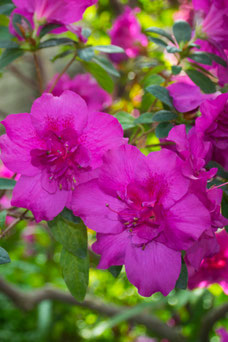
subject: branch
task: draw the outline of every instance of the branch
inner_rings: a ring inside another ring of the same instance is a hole
[[[110,317],[123,313],[123,311],[130,308],[122,306],[118,306],[114,305],[106,304],[94,298],[88,297],[81,303],[77,301],[69,294],[54,288],[48,287],[41,288],[40,290],[34,290],[26,293],[14,285],[11,284],[0,278],[0,291],[6,295],[19,309],[28,311],[33,309],[36,305],[45,300],[54,300],[69,304],[78,306],[92,310],[97,312],[102,315]],[[149,330],[161,337],[169,339],[170,342],[184,342],[184,339],[175,328],[171,328],[157,318],[147,314],[142,313],[130,318],[129,321],[133,324],[142,324]]]
[[[200,337],[201,335],[200,341],[203,342],[209,342],[209,334],[214,324],[219,320],[225,317],[228,313],[228,303],[225,303],[225,304],[214,309],[208,312],[208,314],[204,316],[201,327],[201,332]]]

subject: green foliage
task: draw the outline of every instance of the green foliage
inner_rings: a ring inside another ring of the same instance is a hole
[[[0,70],[2,69],[24,54],[24,51],[18,48],[6,48],[2,54],[1,53],[0,60]]]
[[[0,178],[0,190],[12,190],[16,184],[16,181],[12,179],[4,178]]]
[[[133,117],[128,113],[122,111],[117,113],[114,116],[119,122],[124,130],[126,130],[134,127],[135,125],[135,121],[134,117]]]
[[[173,107],[172,102],[172,100],[167,89],[158,85],[151,85],[145,89],[147,90],[146,91],[153,95],[162,102],[167,105],[171,108]]]
[[[209,94],[213,93],[216,91],[216,87],[214,83],[211,80],[211,79],[204,74],[196,70],[192,69],[187,69],[186,72],[187,74],[190,78],[196,85],[200,87],[200,88],[204,93]]]
[[[190,25],[185,21],[181,20],[179,20],[175,22],[173,26],[173,33],[175,37],[177,42],[179,43],[184,42],[186,42],[190,41],[192,32]]]
[[[7,252],[4,248],[0,247],[0,265],[8,263],[10,263],[10,261],[11,261],[9,256]]]
[[[94,62],[87,63],[89,62],[84,62],[84,66],[87,71],[93,75],[93,76],[97,81],[100,86],[109,93],[112,93],[114,88],[114,83],[112,79],[103,67]]]

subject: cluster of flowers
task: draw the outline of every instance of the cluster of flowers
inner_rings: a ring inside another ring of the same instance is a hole
[[[195,109],[200,105],[202,116],[197,118],[195,126],[187,133],[184,125],[175,126],[170,132],[162,150],[145,156],[135,146],[131,146],[123,136],[123,130],[118,121],[110,115],[99,111],[106,105],[110,105],[110,97],[100,89],[98,98],[91,95],[98,86],[87,75],[79,76],[72,80],[65,74],[55,89],[55,95],[45,93],[34,102],[30,113],[12,114],[2,121],[7,133],[0,138],[1,157],[5,165],[11,170],[21,175],[13,191],[12,205],[26,208],[32,211],[37,222],[41,220],[51,220],[66,207],[73,211],[76,216],[80,216],[87,226],[97,232],[97,240],[93,245],[93,251],[101,255],[99,267],[105,269],[115,265],[125,265],[127,277],[143,296],[149,296],[158,291],[166,295],[174,288],[181,270],[183,250],[190,272],[200,268],[205,269],[212,266],[221,271],[221,267],[216,258],[204,261],[218,253],[220,237],[225,240],[226,232],[216,233],[219,228],[223,228],[228,222],[220,213],[222,190],[217,187],[207,188],[208,181],[216,175],[217,169],[206,170],[206,165],[211,159],[218,162],[228,170],[228,157],[226,153],[228,145],[228,94],[216,95],[209,99],[197,89],[192,92],[193,100],[189,102],[189,97],[179,97],[175,103],[176,84],[169,86],[171,96],[173,91],[174,106],[180,104],[179,111],[183,112]],[[50,1],[13,0],[18,7],[16,11],[28,16],[34,25],[48,23],[60,23],[64,26],[80,19],[84,9],[97,1],[55,1],[55,5]],[[118,57],[110,56],[116,62],[120,62],[129,57],[135,57],[147,43],[133,12],[128,8],[117,20],[111,32],[112,43],[125,47],[126,54]],[[210,10],[203,11],[205,17],[202,26],[209,36],[208,25]],[[225,259],[222,270],[227,267],[227,251],[222,247],[220,251]],[[218,40],[222,47],[226,37]],[[181,96],[184,89],[179,85]],[[221,9],[216,7],[216,15]],[[217,6],[216,0],[211,7]],[[85,90],[81,87],[85,81]],[[197,87],[188,83],[188,87]]]
[[[203,258],[218,253],[218,244],[215,237],[216,230],[223,227],[227,221],[220,215],[220,206],[222,190],[218,188],[207,189],[207,181],[216,174],[216,168],[206,172],[205,165],[211,154],[211,142],[202,140],[201,136],[210,121],[210,110],[219,107],[209,100],[204,103],[208,110],[206,116],[198,119],[199,123],[186,135],[184,124],[174,127],[167,138],[174,145],[166,145],[170,148],[151,153],[146,157],[134,146],[129,145],[123,137],[123,131],[117,120],[108,114],[90,110],[83,99],[72,91],[64,91],[59,97],[45,93],[34,102],[30,113],[14,114],[7,117],[3,122],[7,133],[0,138],[3,162],[11,170],[21,175],[13,192],[12,205],[27,208],[32,211],[37,221],[52,219],[62,211],[65,206],[72,210],[74,214],[81,217],[87,226],[97,232],[97,239],[92,249],[101,256],[99,267],[104,269],[114,265],[125,265],[128,278],[138,289],[140,294],[148,296],[159,290],[166,296],[174,287],[181,270],[181,252],[186,250],[186,259],[194,268],[198,268]],[[218,124],[213,133],[217,138],[221,128]],[[228,96],[224,94],[213,101],[220,101]]]

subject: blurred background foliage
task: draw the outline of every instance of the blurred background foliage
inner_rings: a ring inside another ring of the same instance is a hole
[[[109,318],[97,311],[87,308],[62,302],[47,300],[42,301],[31,310],[24,311],[17,307],[4,295],[0,292],[0,342],[61,342],[83,341],[106,342],[135,342],[139,336],[147,336],[163,342],[168,339],[161,339],[143,324],[136,324],[128,319],[137,314],[151,314],[169,326],[179,329],[189,342],[197,342],[202,323],[202,317],[215,308],[227,301],[227,297],[220,286],[215,284],[208,289],[197,289],[193,291],[183,290],[174,290],[166,298],[158,293],[149,298],[144,298],[138,295],[137,291],[128,281],[123,270],[116,279],[110,272],[95,269],[96,261],[91,253],[91,265],[88,297],[97,298],[104,304],[123,306],[129,309],[116,316]],[[52,238],[45,224],[33,225],[23,221],[15,227],[12,235],[1,241],[1,246],[7,250],[11,258],[11,264],[0,265],[1,277],[14,284],[27,293],[48,285],[67,291],[65,284],[62,278],[59,266],[59,260],[61,247]],[[178,7],[177,1],[154,0],[120,1],[99,0],[98,9],[94,6],[86,10],[82,25],[93,30],[88,42],[94,45],[110,44],[108,33],[116,16],[120,13],[122,4],[140,7],[141,11],[137,16],[143,29],[153,26],[168,28],[173,24],[173,15]],[[129,61],[121,79],[124,83],[125,91],[121,96],[115,95],[115,102],[110,110],[111,114],[121,110],[130,112],[134,109],[139,109],[143,112],[147,111],[149,105],[153,99],[153,95],[148,94],[144,97],[141,105],[136,96],[142,95],[142,89],[150,78],[154,78],[154,83],[159,84],[165,81],[158,73],[165,69],[170,69],[169,62],[165,61],[162,52],[154,45],[150,46],[148,55],[140,61],[133,60]],[[2,118],[9,113],[25,112],[29,110],[34,99],[38,96],[36,85],[28,83],[31,78],[35,81],[35,72],[32,61],[29,55],[9,67],[0,77],[0,114]],[[42,50],[40,57],[46,82],[65,65],[67,58],[51,62],[56,54],[64,51],[65,47]],[[219,342],[220,340],[215,331],[222,326],[228,329],[228,321],[222,318],[214,326],[210,334],[210,342]],[[4,34],[4,28],[9,24],[6,16],[0,14],[0,35]],[[81,65],[74,63],[69,73],[73,75],[81,71]],[[158,141],[154,134],[147,136],[147,144],[154,144]],[[89,230],[89,238],[90,244],[94,239],[94,234]],[[147,68],[145,62],[155,63],[153,68]],[[25,78],[23,84],[21,80],[21,69]],[[136,77],[138,66],[142,72]],[[151,149],[147,148],[142,151],[148,154]],[[66,33],[70,38],[72,33]]]

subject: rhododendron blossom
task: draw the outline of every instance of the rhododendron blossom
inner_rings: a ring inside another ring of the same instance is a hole
[[[197,133],[200,135],[203,140],[211,143],[211,151],[208,157],[209,160],[213,160],[221,164],[224,168],[228,170],[228,156],[227,152],[228,148],[228,93],[219,96],[212,100],[208,100],[203,103],[200,108],[202,115],[197,119],[195,124]]]
[[[44,219],[49,220],[55,217],[66,205],[70,206],[72,192],[78,184],[96,175],[91,171],[101,166],[103,153],[125,142],[122,129],[117,120],[108,114],[89,111],[85,102],[80,96],[70,91],[65,91],[59,98],[49,94],[44,94],[34,102],[30,113],[14,114],[7,117],[3,122],[7,133],[0,138],[0,144],[2,151],[2,160],[10,170],[22,174],[15,187],[13,193],[12,205],[27,208],[32,211],[37,221]]]
[[[228,233],[224,230],[216,234],[216,238],[219,246],[219,250],[215,255],[204,258],[201,263],[198,271],[195,271],[192,267],[188,266],[189,276],[189,280],[188,285],[190,289],[198,287],[206,287],[214,283],[219,283],[222,287],[225,293],[228,294]]]
[[[125,54],[111,54],[110,57],[114,62],[119,63],[130,58],[134,58],[139,55],[142,48],[148,46],[148,41],[145,35],[141,33],[141,27],[135,15],[137,13],[138,9],[133,10],[129,7],[125,7],[124,13],[119,16],[114,23],[112,28],[110,32],[111,42],[114,45],[120,46],[125,50]]]
[[[61,95],[64,90],[69,90],[73,91],[82,97],[86,102],[89,110],[94,111],[98,110],[98,111],[103,109],[111,105],[112,99],[110,95],[106,92],[98,85],[96,81],[91,75],[87,73],[88,74],[77,74],[72,80],[67,74],[63,74],[58,82],[52,92],[56,96]],[[50,88],[58,76],[58,73],[50,82],[48,86],[47,85],[47,90]]]
[[[216,332],[221,338],[220,342],[228,342],[228,331],[226,329],[222,328],[218,329],[217,328]]]
[[[73,194],[72,208],[84,221],[87,226],[97,232],[97,241],[93,246],[93,250],[101,256],[99,267],[105,269],[113,265],[125,265],[127,276],[130,282],[138,288],[140,295],[149,296],[158,290],[167,295],[173,289],[180,273],[181,265],[181,251],[190,248],[206,229],[210,229],[211,223],[210,214],[208,210],[195,194],[188,192],[190,180],[183,176],[178,164],[181,160],[174,152],[166,150],[151,153],[146,157],[135,147],[129,145],[110,151],[105,155],[99,178],[80,185]]]
[[[54,23],[59,24],[65,26],[73,23],[78,21],[82,19],[83,14],[88,7],[94,5],[99,0],[13,0],[13,2],[17,8],[12,12],[11,17],[11,23],[10,27],[11,33],[18,36],[12,24],[12,20],[14,13],[19,14],[28,19],[34,29],[34,22],[39,23],[39,25],[43,25],[49,23]]]

